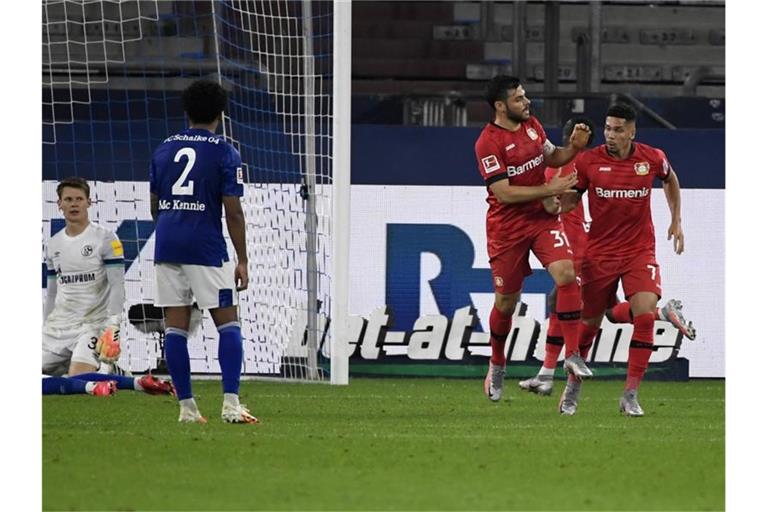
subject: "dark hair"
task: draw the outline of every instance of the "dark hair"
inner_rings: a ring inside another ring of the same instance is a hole
[[[505,101],[507,97],[507,91],[511,89],[515,89],[521,85],[519,78],[505,75],[498,75],[490,80],[487,85],[485,94],[485,98],[491,108],[495,110],[495,101]]]
[[[590,130],[590,134],[588,139],[587,146],[591,146],[595,136],[595,126],[591,119],[584,116],[576,116],[567,120],[563,128],[563,139],[566,145],[574,129],[576,124],[584,124],[588,126]]]
[[[57,186],[56,190],[58,198],[61,199],[62,191],[65,187],[74,188],[81,190],[85,193],[86,198],[90,198],[90,187],[86,180],[80,177],[73,176],[61,180]]]
[[[615,103],[609,107],[606,116],[620,118],[624,119],[629,122],[634,122],[637,117],[637,113],[635,109],[631,106],[625,103]]]
[[[192,123],[211,123],[218,118],[226,106],[227,100],[227,94],[224,88],[216,82],[204,79],[195,81],[183,91],[182,96],[183,108]]]

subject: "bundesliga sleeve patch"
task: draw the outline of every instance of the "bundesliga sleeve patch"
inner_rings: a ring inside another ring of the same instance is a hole
[[[484,170],[487,175],[501,168],[497,158],[494,154],[481,159]]]
[[[122,243],[118,240],[113,240],[112,242],[111,240],[111,245],[113,253],[113,256],[118,257],[122,257],[124,253]]]
[[[237,167],[236,172],[236,180],[238,184],[244,184],[243,170],[242,167]]]

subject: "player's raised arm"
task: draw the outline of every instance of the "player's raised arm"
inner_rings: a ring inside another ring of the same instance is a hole
[[[560,167],[570,162],[583,149],[587,146],[590,139],[591,133],[590,129],[585,123],[579,123],[574,126],[573,131],[565,147],[554,146],[550,141],[547,141],[545,147],[545,155],[544,162],[549,167]]]

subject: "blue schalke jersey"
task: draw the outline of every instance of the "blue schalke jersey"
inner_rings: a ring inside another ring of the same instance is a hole
[[[242,162],[236,149],[222,138],[204,129],[187,129],[169,137],[155,150],[150,167],[150,191],[158,197],[158,212],[155,236],[155,261],[182,264],[192,264],[219,267],[228,260],[226,245],[222,231],[222,196],[243,196]]]

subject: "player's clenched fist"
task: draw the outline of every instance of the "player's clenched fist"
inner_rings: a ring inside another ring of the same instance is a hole
[[[588,143],[591,132],[589,128],[586,124],[580,123],[575,125],[572,133],[569,140],[570,145],[576,149],[580,150],[586,147]]]

